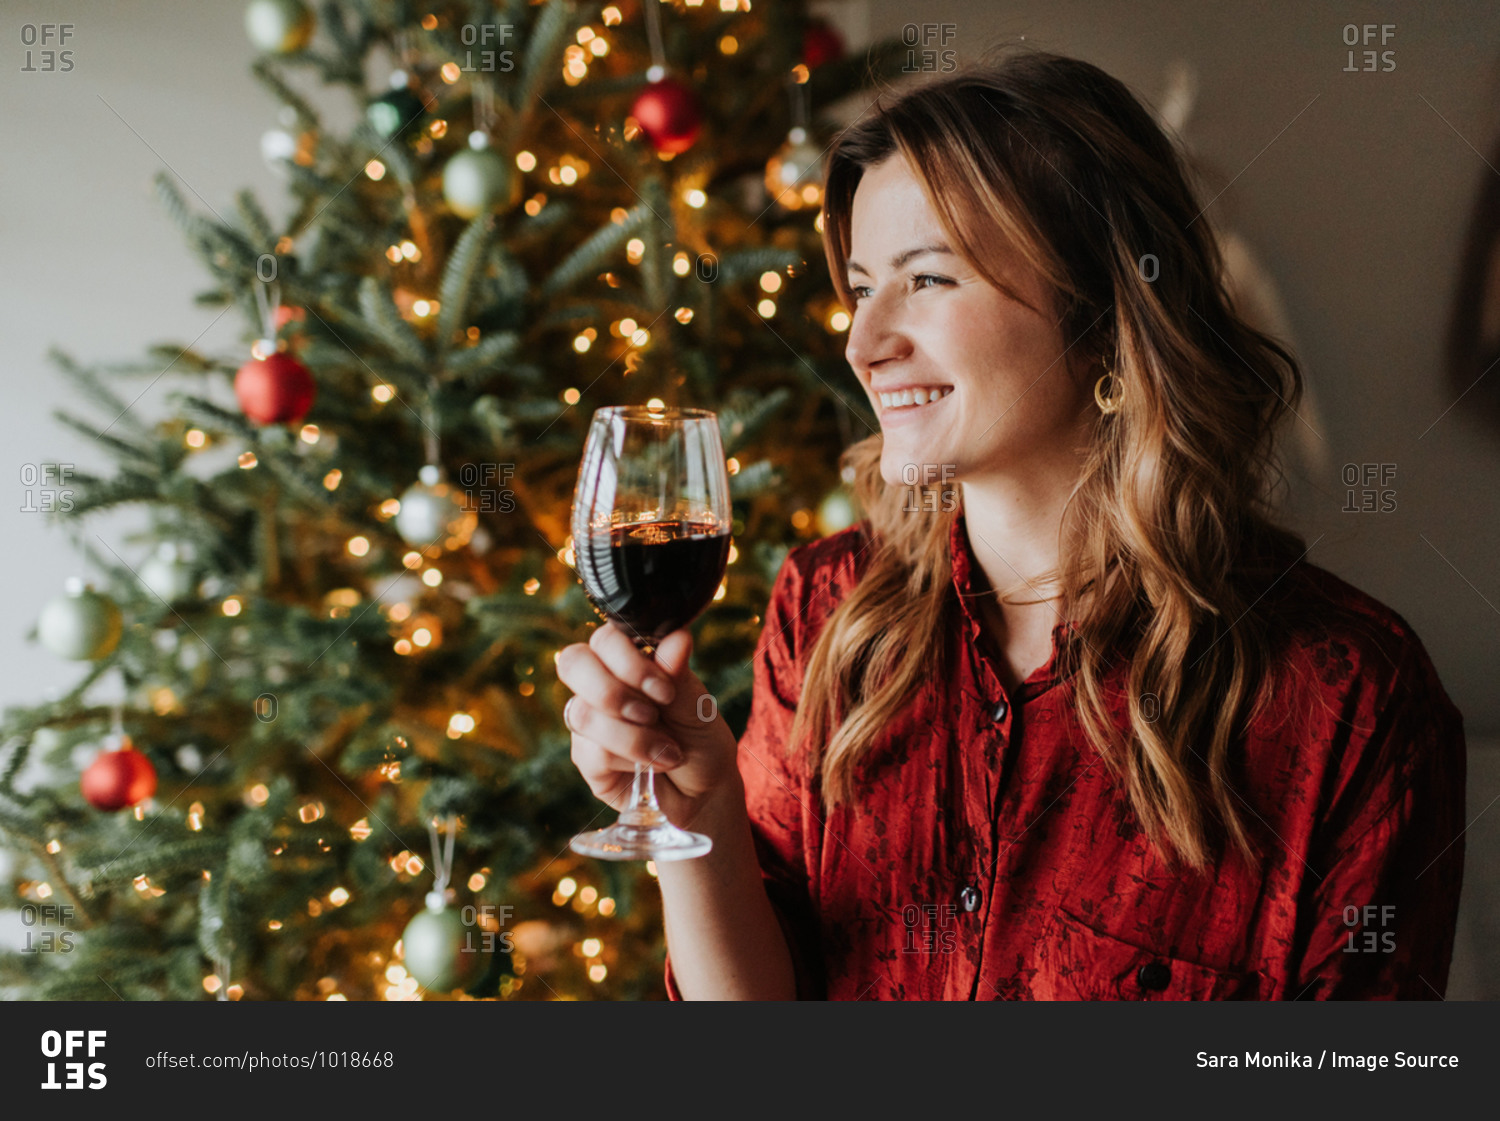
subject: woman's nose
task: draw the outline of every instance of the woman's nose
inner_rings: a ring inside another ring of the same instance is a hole
[[[854,372],[869,371],[880,362],[905,355],[910,349],[910,342],[875,297],[865,297],[853,317],[845,352],[846,358]]]

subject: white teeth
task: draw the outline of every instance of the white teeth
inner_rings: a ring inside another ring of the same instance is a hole
[[[882,406],[886,408],[895,408],[907,406],[918,406],[938,400],[952,392],[952,387],[927,389],[921,388],[904,390],[898,393],[879,393],[878,396]]]

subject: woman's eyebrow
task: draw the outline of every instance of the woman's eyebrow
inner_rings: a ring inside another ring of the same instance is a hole
[[[953,250],[945,244],[931,244],[911,248],[899,253],[890,259],[889,265],[891,269],[898,269],[915,257],[926,254],[952,254]],[[846,266],[848,272],[858,272],[866,276],[870,275],[866,269],[858,263],[851,260]]]

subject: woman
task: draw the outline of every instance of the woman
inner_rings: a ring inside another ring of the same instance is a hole
[[[721,717],[704,723],[685,629],[664,640],[653,665],[612,625],[559,653],[575,762],[597,796],[620,809],[637,760],[657,763],[663,808],[674,822],[714,838],[708,858],[661,865],[670,995],[697,998],[1436,998],[1446,986],[1463,860],[1464,729],[1419,640],[1398,614],[1306,560],[1307,544],[1271,519],[1275,432],[1300,399],[1296,359],[1237,317],[1220,283],[1220,256],[1172,146],[1126,87],[1086,62],[1024,53],[919,88],[845,132],[829,155],[824,238],[833,279],[853,317],[846,356],[880,419],[881,431],[846,451],[868,520],[791,551],[775,582],[756,656],[752,716],[738,745]]]

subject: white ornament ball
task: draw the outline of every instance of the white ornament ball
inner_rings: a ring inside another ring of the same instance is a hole
[[[400,496],[400,508],[395,518],[396,528],[404,540],[420,550],[435,546],[448,550],[462,548],[471,539],[478,522],[477,513],[464,505],[462,494],[443,481],[439,469],[430,465],[422,469],[419,481]]]
[[[184,559],[183,550],[171,543],[165,543],[142,564],[139,573],[142,583],[161,600],[169,604],[188,598],[194,594],[195,586],[193,566]]]

